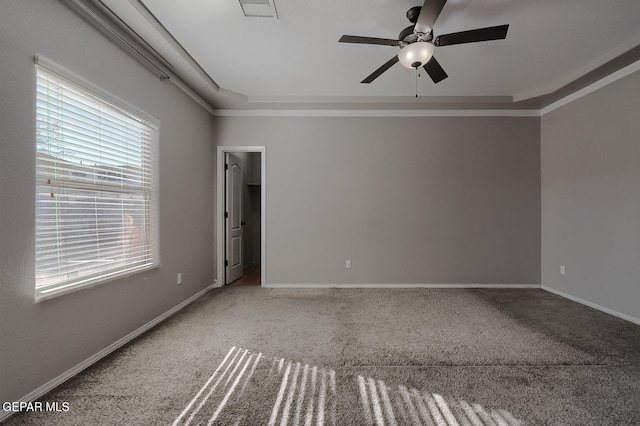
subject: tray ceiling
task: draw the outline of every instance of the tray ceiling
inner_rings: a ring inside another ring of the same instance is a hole
[[[531,101],[554,92],[600,67],[602,72],[610,61],[640,46],[640,2],[633,0],[606,2],[599,0],[482,0],[448,0],[434,27],[435,35],[489,26],[510,24],[506,40],[451,46],[436,47],[434,55],[450,77],[435,85],[423,71],[416,80],[416,73],[397,64],[371,84],[360,84],[361,80],[398,52],[398,47],[337,43],[343,34],[397,39],[401,30],[410,25],[404,14],[409,8],[421,4],[420,0],[277,0],[268,2],[277,12],[276,18],[246,18],[238,0],[100,0],[168,62],[176,73],[216,108],[230,109],[297,108],[417,109],[451,105],[511,107],[536,103]]]

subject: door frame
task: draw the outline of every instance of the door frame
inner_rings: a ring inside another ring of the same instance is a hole
[[[224,265],[225,251],[225,228],[224,230],[225,185],[224,166],[226,153],[249,152],[255,152],[260,153],[261,163],[261,184],[260,188],[261,200],[261,209],[260,213],[261,233],[260,249],[261,253],[261,286],[265,286],[266,282],[266,175],[266,146],[218,146],[216,157],[216,209],[215,213],[216,221],[216,282],[218,287],[225,286],[225,269]]]

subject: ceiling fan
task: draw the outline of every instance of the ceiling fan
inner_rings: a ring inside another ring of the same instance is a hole
[[[409,21],[413,24],[400,32],[398,40],[381,38],[343,35],[338,42],[348,43],[396,46],[401,48],[400,52],[364,79],[361,83],[370,83],[399,61],[404,67],[417,69],[422,66],[435,84],[449,77],[433,55],[434,46],[444,46],[494,40],[505,39],[510,25],[502,25],[446,34],[434,37],[433,27],[447,0],[425,0],[423,6],[416,6],[409,9],[406,14]]]

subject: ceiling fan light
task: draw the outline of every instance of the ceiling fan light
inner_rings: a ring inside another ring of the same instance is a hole
[[[430,42],[415,42],[403,47],[398,55],[400,63],[407,68],[417,68],[426,64],[431,58],[433,53],[434,47]]]

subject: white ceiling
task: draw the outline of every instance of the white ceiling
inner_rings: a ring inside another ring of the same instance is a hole
[[[399,32],[410,24],[404,15],[410,7],[421,5],[421,0],[275,0],[278,19],[244,17],[238,0],[100,0],[170,63],[176,73],[216,108],[241,109],[279,108],[366,108],[382,109],[431,107],[441,101],[457,101],[469,104],[493,103],[504,105],[550,93],[630,50],[640,46],[640,0],[449,0],[433,28],[435,35],[497,25],[510,24],[506,40],[436,47],[434,55],[450,77],[435,85],[423,71],[418,83],[416,100],[416,73],[397,64],[370,84],[360,84],[361,80],[399,52],[398,47],[337,43],[342,34],[398,39]]]

